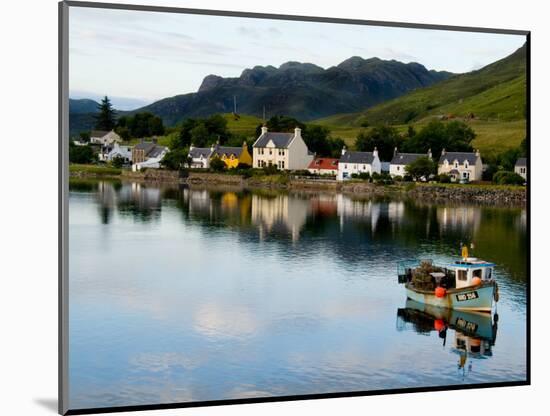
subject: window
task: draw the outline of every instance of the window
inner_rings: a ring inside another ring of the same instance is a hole
[[[468,168],[468,163],[466,160],[464,164],[465,168]]]
[[[283,161],[281,161],[281,168],[284,169],[285,169],[285,162]]]
[[[400,166],[397,166],[397,171],[399,171],[400,170]]]
[[[269,155],[272,155],[272,149],[269,150]]]
[[[454,165],[455,168],[458,168],[459,166],[458,162],[456,161]]]
[[[467,271],[465,270],[458,270],[457,273],[457,279],[461,281],[466,281],[467,279]]]
[[[473,271],[472,276],[475,277],[479,277],[481,280],[482,276],[482,269],[477,269]]]

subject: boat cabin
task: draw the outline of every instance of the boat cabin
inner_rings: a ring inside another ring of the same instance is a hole
[[[490,263],[473,257],[467,257],[447,266],[447,269],[453,271],[455,275],[456,288],[458,289],[474,285],[473,279],[477,277],[483,281],[488,281],[492,279],[494,263]]]

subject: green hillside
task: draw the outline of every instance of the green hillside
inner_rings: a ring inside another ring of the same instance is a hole
[[[241,134],[252,137],[255,136],[255,131],[258,125],[262,124],[262,119],[254,116],[248,115],[240,115],[236,118],[233,113],[224,113],[223,116],[228,122],[227,127],[232,133]]]
[[[471,125],[477,135],[473,145],[486,152],[494,152],[517,146],[525,136],[526,74],[525,45],[511,55],[479,70],[455,76],[426,88],[419,89],[398,98],[390,100],[361,112],[337,115],[313,121],[314,123],[328,127],[334,136],[342,137],[351,145],[359,131],[369,126],[380,124],[392,124],[405,132],[409,124],[419,128],[434,117],[446,119],[462,119]]]

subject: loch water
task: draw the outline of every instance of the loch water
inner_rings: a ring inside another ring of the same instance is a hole
[[[112,181],[72,181],[69,189],[69,393],[71,409],[358,391],[517,381],[526,379],[527,214],[525,208],[432,203],[406,200],[366,199],[337,193],[253,191],[225,188],[176,187]],[[397,261],[424,257],[446,263],[458,257],[461,243],[475,243],[472,255],[496,263],[495,275],[501,292],[496,316],[464,314],[440,316],[406,300],[405,291],[396,278]]]

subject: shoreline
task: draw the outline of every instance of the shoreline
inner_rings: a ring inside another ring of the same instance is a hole
[[[186,185],[191,186],[229,186],[242,190],[266,190],[311,191],[335,193],[341,193],[364,198],[377,197],[408,198],[421,201],[441,202],[468,202],[517,207],[525,207],[527,202],[527,187],[477,184],[462,185],[458,184],[420,183],[409,182],[387,185],[375,184],[359,180],[352,180],[341,182],[330,179],[310,179],[306,177],[294,178],[289,176],[277,175],[252,177],[246,178],[241,175],[192,171],[184,172],[161,170],[148,170],[144,172],[133,172],[122,169],[119,175],[111,172],[70,172],[71,178],[86,179],[113,179],[158,184]]]

